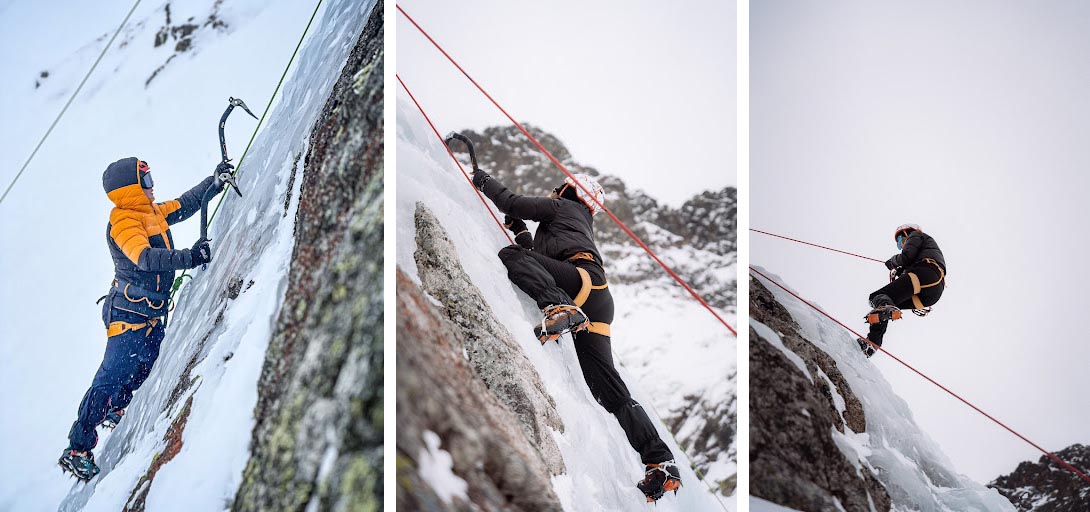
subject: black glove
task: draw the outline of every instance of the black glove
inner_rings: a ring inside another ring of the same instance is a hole
[[[504,226],[516,235],[525,231],[527,231],[527,227],[525,223],[522,219],[514,218],[508,215],[505,215],[504,222]]]
[[[202,238],[195,242],[191,249],[190,248],[193,268],[208,263],[212,260],[212,254],[209,242],[208,240]]]
[[[211,186],[215,187],[213,193],[217,194],[223,191],[226,186],[226,182],[217,178],[224,172],[230,173],[235,168],[232,164],[225,162],[221,162],[216,168],[213,174],[213,182]]]
[[[482,191],[487,181],[491,179],[491,176],[479,168],[475,168],[472,176],[472,180],[473,184],[478,190]]]
[[[891,258],[885,262],[885,266],[886,266],[888,270],[893,270],[897,268],[899,266],[893,260],[897,257],[893,257]]]

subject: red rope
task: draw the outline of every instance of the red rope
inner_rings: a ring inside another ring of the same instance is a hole
[[[984,416],[1040,451],[1066,469],[1074,473],[1090,484],[1090,477],[1052,453],[1043,448],[981,409],[915,368],[868,339],[789,289],[769,277],[750,265],[750,270],[788,293],[797,299],[858,337],[864,340],[876,349],[891,357],[896,361]]]
[[[598,206],[631,238],[646,252],[677,282],[686,290],[721,323],[733,334],[737,336],[736,330],[723,319],[690,285],[677,274],[663,261],[636,235],[586,188],[576,179],[573,174],[514,118],[447,53],[401,6],[397,5],[398,11],[407,18],[418,31],[425,37],[495,106],[555,165],[574,182],[577,187],[583,191],[586,196]]]
[[[807,245],[816,247],[827,250],[860,258],[881,263],[885,263],[884,260],[881,260],[853,253],[832,248],[784,236],[771,233],[756,229],[750,228],[751,231],[779,238]]]
[[[503,224],[489,206],[487,202],[479,190],[473,184],[471,178],[462,166],[460,162],[454,155],[452,151],[438,131],[420,104],[397,73],[395,76],[402,87],[407,93],[427,122],[443,146],[454,161],[487,210],[506,237],[514,245],[514,241]]]

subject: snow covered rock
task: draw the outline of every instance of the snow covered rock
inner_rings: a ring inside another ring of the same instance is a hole
[[[841,451],[830,432],[834,430],[843,434],[846,428],[865,433],[866,425],[861,403],[844,380],[833,359],[800,335],[798,325],[765,287],[753,279],[750,290],[752,325],[750,329],[751,411],[750,459],[751,463],[751,494],[800,510],[834,510],[839,506],[849,511],[867,511],[872,503],[877,511],[890,510],[890,498],[870,467],[856,464]]]
[[[311,502],[323,510],[376,509],[382,508],[383,382],[383,294],[381,285],[383,262],[383,19],[380,1],[360,35],[311,135],[296,221],[295,244],[286,292],[261,374],[249,460],[234,505],[234,510],[299,510]]]
[[[874,365],[860,353],[853,335],[762,277],[752,276],[750,286],[751,337],[750,350],[751,372],[751,493],[770,502],[799,510],[896,511],[1010,511],[1014,509],[1002,495],[958,473],[936,443],[916,424],[906,402],[898,396]]]
[[[997,490],[1006,497],[1021,511],[1050,512],[1090,510],[1090,486],[1075,474],[1059,466],[1046,456],[1042,455],[1037,462],[1022,462],[1012,473],[999,477],[987,485]],[[1086,474],[1090,474],[1090,445],[1075,444],[1054,453],[1060,458]]]
[[[414,510],[469,510],[468,502],[483,510],[562,510],[559,500],[547,482],[565,468],[552,431],[564,429],[552,397],[545,392],[541,378],[458,263],[456,251],[433,215],[424,206],[418,206],[416,217],[418,248],[415,255],[426,295],[399,271],[397,320],[398,490],[399,506]],[[449,454],[445,478],[438,478],[434,461],[437,448]],[[449,491],[449,482],[465,482],[457,500]]]
[[[464,510],[528,510],[559,511],[563,508],[549,483],[550,474],[526,435],[517,417],[505,407],[473,373],[455,333],[459,330],[425,293],[399,269],[397,276],[397,468],[397,499],[399,507],[409,510],[459,511]]]
[[[546,391],[540,377],[511,334],[495,317],[480,291],[472,284],[457,259],[457,252],[436,218],[423,204],[418,204],[415,217],[417,229],[417,249],[414,255],[424,291],[443,305],[447,317],[460,328],[456,332],[466,356],[478,377],[501,402],[517,416],[532,444],[540,452],[542,461],[553,475],[564,473],[564,466],[558,448],[551,434],[553,430],[563,431],[563,424],[556,410],[555,401]]]

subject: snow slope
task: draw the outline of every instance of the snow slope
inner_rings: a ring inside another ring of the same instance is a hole
[[[909,405],[896,393],[877,368],[861,354],[852,335],[844,329],[764,278],[753,274],[787,310],[800,327],[800,334],[834,359],[852,391],[862,403],[866,419],[866,432],[856,433],[846,426],[844,434],[832,429],[831,434],[843,455],[857,468],[867,467],[876,475],[891,497],[893,510],[1006,511],[1015,510],[996,490],[989,489],[959,473],[939,447],[916,423]],[[780,335],[767,326],[754,320],[753,324],[759,336],[753,343],[771,343],[793,360],[799,358],[780,341]],[[797,360],[796,366],[812,380],[829,378],[821,372],[817,375],[810,374],[803,363]],[[839,413],[844,414],[844,399],[830,386]],[[782,284],[777,276],[758,267],[759,270]]]
[[[560,345],[552,344],[542,347],[532,335],[531,326],[539,314],[532,302],[511,284],[495,253],[509,242],[483,210],[479,200],[413,104],[399,91],[397,115],[398,186],[397,211],[397,265],[419,283],[413,256],[415,233],[413,221],[415,204],[422,201],[438,217],[457,249],[466,272],[488,300],[495,314],[512,333],[519,337],[524,351],[542,377],[548,391],[555,399],[566,428],[564,433],[554,433],[568,472],[553,479],[554,489],[567,510],[630,510],[643,504],[643,497],[633,485],[642,475],[642,465],[614,419],[594,401],[582,377],[570,338],[565,337]],[[722,503],[698,480],[657,415],[648,407],[660,433],[677,455],[686,485],[677,496],[669,495],[658,503],[657,510],[715,511],[733,507],[733,501],[725,498]],[[622,367],[621,372],[636,399],[646,405],[656,401],[633,374]],[[623,325],[619,321],[615,329],[632,329]]]
[[[215,258],[205,272],[197,269],[179,294],[158,362],[116,431],[103,437],[95,451],[103,473],[86,485],[63,478],[55,465],[80,400],[100,362],[105,341],[99,307],[93,303],[109,286],[113,271],[103,239],[110,205],[99,184],[105,164],[134,154],[151,162],[160,201],[177,195],[208,175],[219,159],[215,126],[229,96],[241,97],[260,115],[315,4],[207,0],[176,5],[163,3],[142,6],[4,205],[0,231],[6,233],[0,267],[5,269],[0,304],[12,316],[0,338],[0,385],[16,393],[4,393],[0,407],[24,412],[21,422],[0,421],[0,452],[21,463],[0,465],[0,510],[52,510],[65,497],[61,510],[119,510],[134,496],[146,492],[146,507],[152,510],[212,510],[230,505],[247,459],[257,381],[283,290],[293,243],[294,212],[299,196],[300,174],[309,132],[373,3],[326,1],[238,176],[244,198],[228,196],[209,230]],[[19,90],[25,105],[12,116],[29,132],[42,133],[43,112],[56,112],[101,47],[91,43],[60,63],[37,90],[29,79]],[[173,44],[153,45],[168,6],[175,20],[206,20],[212,13],[225,24],[197,29],[184,53]],[[181,451],[138,493],[132,492],[163,448],[168,429],[185,408],[188,414]],[[238,111],[227,122],[228,155],[239,158],[257,122]],[[55,303],[70,306],[59,311],[28,300],[22,290],[60,291]],[[187,247],[197,237],[199,217],[173,229],[176,244]],[[22,136],[18,147],[4,146],[2,153],[24,158],[30,148]],[[228,299],[228,284],[244,283],[238,298]],[[35,247],[43,257],[16,256],[22,247]],[[45,225],[63,225],[64,236],[41,228]]]

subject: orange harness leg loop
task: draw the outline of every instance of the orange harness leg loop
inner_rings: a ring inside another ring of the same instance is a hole
[[[125,332],[136,331],[148,327],[145,336],[150,336],[152,329],[158,324],[159,318],[153,318],[146,322],[137,324],[120,321],[111,322],[107,328],[107,337],[113,337],[125,333]]]

